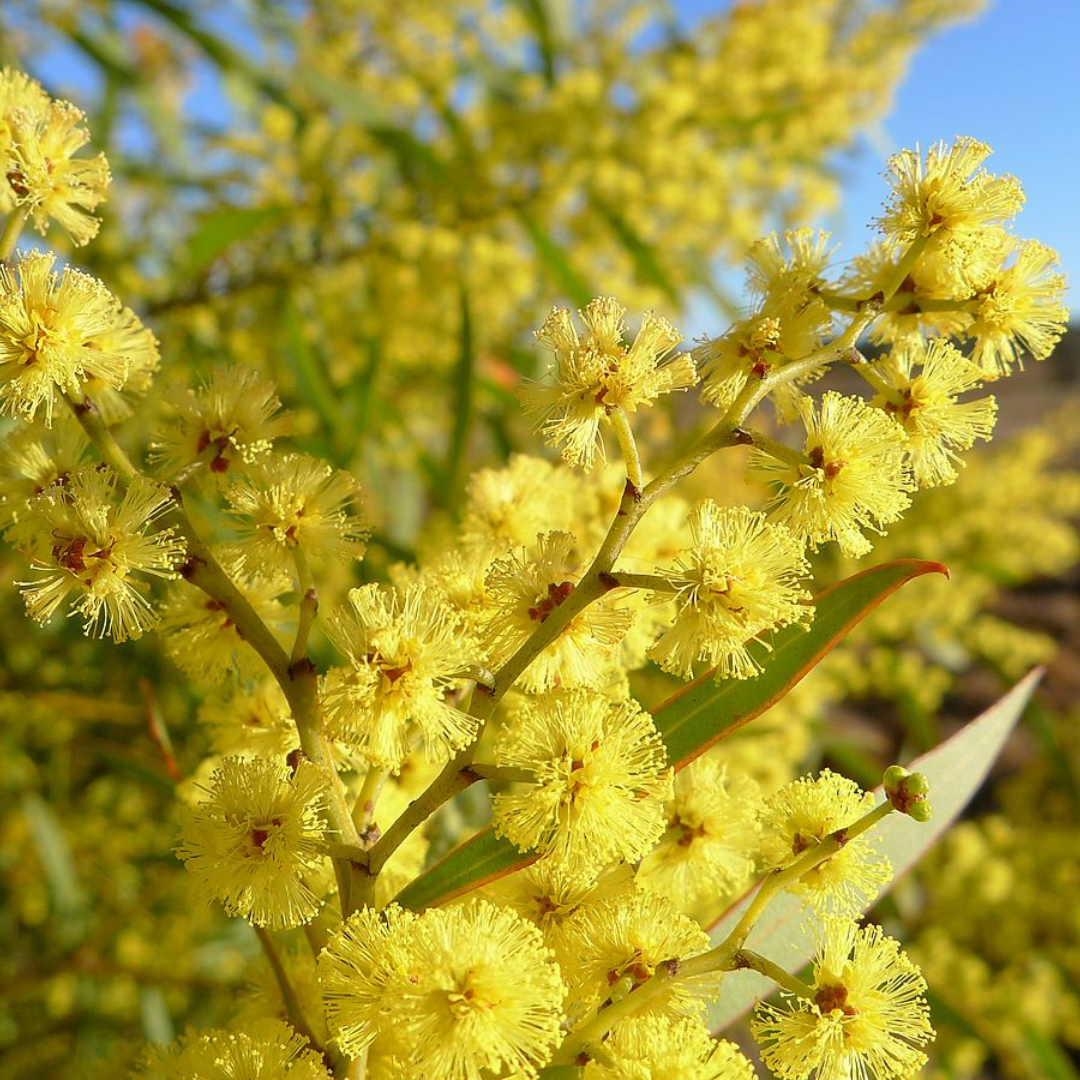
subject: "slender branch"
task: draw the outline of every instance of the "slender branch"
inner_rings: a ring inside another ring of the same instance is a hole
[[[299,546],[293,548],[293,555],[296,568],[298,585],[301,596],[299,606],[297,631],[289,662],[294,665],[300,662],[307,654],[308,642],[319,607],[317,591],[313,574],[305,554]]]
[[[643,470],[637,445],[626,412],[620,407],[615,407],[610,417],[626,467],[628,481],[639,489],[644,486]]]
[[[312,1048],[322,1053],[322,1047],[315,1037],[309,1025],[269,932],[263,927],[253,926],[275,977],[290,1023],[297,1033],[307,1039]]]
[[[801,466],[811,466],[810,458],[805,454],[791,447],[785,445],[760,432],[754,431],[746,431],[748,442],[759,450],[780,461],[797,469]]]
[[[352,817],[363,847],[377,840],[377,835],[371,835],[371,828],[378,799],[384,785],[389,776],[389,771],[373,768],[369,768],[353,807]]]
[[[470,771],[479,779],[506,782],[518,782],[527,783],[536,781],[536,774],[534,770],[521,767],[505,766],[499,766],[492,764],[475,762],[470,767]]]
[[[668,579],[659,575],[633,573],[621,571],[616,571],[609,575],[610,581],[614,583],[614,587],[629,588],[665,593],[674,593],[678,591],[679,587]]]
[[[754,970],[770,979],[783,989],[800,997],[813,998],[815,993],[813,988],[792,975],[779,965],[752,950],[740,949],[733,956],[730,970]]]

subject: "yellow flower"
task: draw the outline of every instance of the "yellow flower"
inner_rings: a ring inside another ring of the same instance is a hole
[[[197,464],[205,466],[203,474],[220,480],[244,464],[250,464],[267,454],[274,440],[292,430],[291,418],[279,412],[281,406],[274,385],[254,370],[237,365],[216,367],[210,378],[196,389],[185,387],[174,388],[166,398],[177,414],[173,424],[151,444],[150,455],[168,477]]]
[[[581,574],[579,559],[571,556],[576,540],[568,533],[551,532],[537,538],[537,555],[530,559],[523,548],[492,563],[486,581],[490,605],[481,638],[488,651],[488,662],[496,668],[508,660],[572,593]],[[618,647],[634,619],[630,611],[616,608],[610,594],[575,614],[555,639],[535,657],[518,682],[528,692],[541,692],[559,684],[565,687],[600,686],[616,657]]]
[[[1014,365],[1022,368],[1022,355],[1027,352],[1037,361],[1049,356],[1065,329],[1069,313],[1062,301],[1066,286],[1065,278],[1058,268],[1058,256],[1054,250],[1036,241],[1022,241],[1016,247],[1011,264],[1002,269],[976,297],[976,316],[966,333],[975,340],[972,358],[989,377],[1009,375]]]
[[[650,1015],[630,1018],[616,1025],[604,1043],[604,1061],[590,1061],[584,1066],[584,1080],[651,1080],[655,1077],[669,1077],[681,1080],[753,1080],[756,1074],[751,1064],[734,1043],[713,1038],[703,1023],[695,1019]]]
[[[885,935],[877,924],[863,928],[846,918],[827,918],[820,932],[812,982],[813,998],[791,998],[784,1010],[762,1004],[750,1025],[766,1063],[783,1080],[842,1077],[872,1077],[878,1080],[904,1080],[920,1071],[927,1058],[919,1049],[934,1037],[925,996],[926,983],[917,967],[901,952],[898,943]]]
[[[966,229],[976,229],[1008,221],[1021,209],[1024,199],[1018,180],[1010,176],[994,177],[981,166],[991,152],[989,147],[969,137],[959,137],[950,148],[941,142],[931,147],[924,160],[918,151],[905,150],[893,156],[888,164],[893,189],[884,213],[878,223],[883,233],[898,243],[906,244],[919,237],[945,237],[948,233]]]
[[[81,124],[86,117],[81,110],[66,101],[52,101],[46,110],[13,108],[6,116],[11,142],[6,173],[17,205],[27,207],[38,231],[46,234],[51,219],[58,223],[78,246],[84,245],[97,234],[100,223],[91,213],[104,199],[111,176],[104,154],[91,158],[73,157],[89,140],[89,133]]]
[[[694,920],[679,912],[667,898],[645,890],[636,890],[599,903],[587,905],[561,927],[560,955],[575,958],[565,971],[570,985],[569,1009],[572,1016],[586,1015],[614,994],[621,997],[648,981],[665,962],[686,959],[709,949],[709,937]],[[644,1005],[638,1015],[702,1016],[705,998],[713,997],[718,992],[723,973],[711,972],[688,979],[679,979]]]
[[[84,466],[88,441],[81,426],[71,415],[60,414],[58,421],[50,429],[35,423],[21,425],[0,444],[0,530],[4,530],[25,516],[32,499],[54,485],[64,485],[71,475]]]
[[[32,418],[40,407],[45,413],[46,424],[51,424],[54,405],[59,393],[77,391],[86,379],[96,379],[117,390],[124,385],[130,366],[126,355],[102,350],[93,342],[113,327],[121,310],[117,301],[99,281],[68,266],[59,274],[54,271],[55,254],[28,251],[19,256],[14,272],[6,266],[0,267],[0,411]]]
[[[383,912],[363,911],[352,916],[323,952],[318,962],[331,1025],[344,1052],[354,1057],[368,1045],[388,1044],[407,1075],[476,1080],[485,1075],[535,1075],[561,1038],[561,1007],[565,991],[555,960],[535,927],[510,911],[476,898],[449,909],[430,909],[418,917],[392,907]]]
[[[315,767],[303,762],[294,774],[287,766],[266,758],[225,758],[214,772],[203,801],[184,808],[181,840],[177,853],[191,873],[196,891],[207,900],[221,900],[229,914],[242,916],[258,926],[282,929],[306,923],[316,915],[322,903],[307,880],[324,859],[326,827],[322,807],[323,778]]]
[[[747,647],[767,632],[795,622],[807,622],[813,612],[804,603],[811,595],[796,585],[797,578],[810,572],[799,542],[786,527],[768,522],[765,514],[744,507],[724,508],[707,499],[696,506],[689,520],[693,545],[676,560],[675,569],[663,573],[676,588],[677,613],[673,624],[647,652],[665,670],[690,678],[695,660],[706,660],[717,666],[717,677],[751,678],[762,669]]]
[[[760,857],[766,866],[781,868],[788,866],[832,832],[852,824],[875,806],[875,798],[852,781],[825,769],[816,778],[804,777],[791,782],[766,801],[760,818],[761,836]],[[841,849],[806,873],[790,889],[818,911],[854,914],[870,903],[891,875],[891,867],[887,858],[877,853],[870,834],[862,834],[849,841]]]
[[[726,899],[748,884],[755,865],[758,834],[757,816],[761,805],[761,795],[756,782],[743,774],[729,775],[728,767],[711,756],[699,757],[676,776],[673,797],[667,807],[667,829],[659,844],[643,859],[637,873],[637,882],[668,897],[679,909],[691,914],[698,902],[709,901],[712,910],[720,909]]]
[[[138,637],[157,623],[158,619],[147,596],[148,584],[141,576],[172,578],[186,548],[170,529],[148,531],[171,507],[171,493],[164,487],[139,475],[121,495],[116,475],[104,466],[77,472],[62,485],[53,485],[30,503],[22,519],[8,529],[8,537],[30,556],[32,568],[41,575],[38,580],[20,583],[29,614],[40,622],[46,621],[74,594],[70,614],[84,616],[84,632],[92,636],[110,635],[115,642]]]
[[[568,309],[555,308],[535,336],[554,353],[553,385],[535,384],[521,391],[522,402],[528,410],[541,412],[545,441],[552,446],[565,443],[563,454],[570,463],[591,469],[598,451],[603,454],[601,426],[617,408],[629,414],[653,403],[662,394],[692,386],[697,381],[693,362],[688,355],[668,358],[682,336],[664,319],[648,311],[632,344],[625,345],[625,309],[610,297],[593,300],[581,314],[588,332],[582,341]]]
[[[98,409],[106,425],[111,426],[131,416],[134,410],[130,398],[143,398],[152,384],[154,376],[160,365],[160,355],[157,341],[154,335],[129,308],[118,305],[108,326],[87,338],[85,347],[107,354],[122,356],[127,364],[127,374],[121,390],[106,380],[92,375],[85,380],[84,391]]]
[[[270,575],[291,572],[296,551],[311,562],[351,561],[363,556],[367,531],[354,506],[359,493],[357,482],[349,475],[312,456],[290,454],[270,455],[249,468],[248,474],[225,489],[232,514],[242,522],[240,545],[248,572]]]
[[[214,1030],[186,1034],[176,1043],[164,1048],[153,1048],[146,1052],[134,1075],[149,1080],[252,1080],[332,1080],[322,1055],[316,1050],[306,1049],[308,1040],[294,1031],[289,1025],[277,1019],[262,1018],[249,1021],[242,1030]]]
[[[888,388],[871,401],[904,427],[908,435],[907,456],[915,481],[923,488],[953,483],[957,477],[957,464],[962,464],[958,451],[970,449],[976,439],[989,440],[996,416],[996,401],[991,395],[960,403],[957,397],[980,387],[986,374],[971,363],[954,347],[942,339],[935,339],[923,347],[908,348],[878,369]],[[922,369],[915,375],[916,363]]]
[[[501,765],[533,770],[536,778],[511,792],[494,796],[494,828],[522,850],[538,848],[571,874],[592,879],[615,857],[634,862],[648,851],[664,832],[663,801],[671,793],[671,770],[666,767],[666,752],[649,716],[632,701],[613,704],[598,694],[585,691],[569,691],[550,695],[523,710],[515,725],[504,730],[496,746],[496,760]]]
[[[844,554],[854,557],[868,553],[872,546],[861,530],[884,531],[882,526],[898,520],[909,504],[913,483],[904,462],[907,437],[903,427],[857,398],[850,398],[829,390],[818,408],[808,398],[801,403],[800,411],[807,434],[804,451],[809,460],[803,464],[778,461],[755,449],[751,463],[760,478],[778,487],[770,504],[771,519],[787,526],[796,536],[816,549],[824,541],[836,540]]]
[[[353,744],[372,766],[397,771],[412,747],[416,730],[421,734],[429,758],[444,761],[474,738],[478,722],[445,699],[455,684],[455,674],[475,659],[472,643],[458,628],[452,610],[436,592],[419,583],[408,587],[402,595],[373,583],[350,591],[348,607],[338,610],[331,618],[331,639],[349,659],[349,666],[330,668],[322,687],[323,714],[329,735]]]
[[[48,111],[51,100],[40,84],[23,73],[4,67],[0,72],[0,167],[0,213],[9,214],[14,209],[21,194],[17,194],[19,175],[14,176],[16,187],[12,187],[12,179],[6,176],[12,156],[12,130],[9,116],[17,110],[25,114],[44,116]]]

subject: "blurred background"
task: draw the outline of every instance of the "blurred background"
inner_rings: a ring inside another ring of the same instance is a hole
[[[572,0],[224,0],[7,0],[0,12],[0,63],[24,70],[86,111],[93,151],[104,150],[115,175],[98,240],[67,256],[103,279],[159,336],[163,361],[157,384],[123,428],[122,439],[138,453],[165,413],[158,387],[192,382],[221,362],[249,364],[275,380],[296,421],[299,446],[357,474],[376,528],[364,575],[377,580],[450,529],[468,503],[469,472],[538,450],[513,389],[543,366],[530,335],[554,302],[582,306],[594,295],[614,294],[633,312],[660,310],[690,337],[719,333],[748,306],[741,269],[749,245],[770,230],[809,224],[832,230],[841,265],[871,242],[889,154],[970,134],[995,149],[988,168],[1020,177],[1029,198],[1016,230],[1058,249],[1065,270],[1080,264],[1074,140],[1080,7],[1074,0],[747,0],[741,3]],[[798,771],[829,764],[872,786],[885,764],[927,750],[979,712],[1036,663],[1049,666],[1038,701],[967,818],[874,915],[908,941],[928,974],[939,1036],[931,1075],[943,1077],[1080,1077],[1080,651],[1078,347],[1073,332],[1049,360],[994,388],[1002,403],[998,436],[951,487],[927,492],[872,556],[937,558],[953,570],[948,592],[920,580],[889,602],[764,722],[742,752],[752,768],[780,783]],[[0,933],[0,1077],[122,1076],[145,1040],[169,1041],[187,1026],[225,1024],[241,984],[272,986],[249,926],[193,904],[173,848],[172,783],[161,747],[168,738],[186,776],[211,748],[197,717],[203,698],[152,638],[116,648],[83,639],[74,626],[31,627],[13,584],[24,570],[8,549],[0,555]],[[690,406],[651,421],[654,442],[685,436],[706,420]],[[851,573],[853,565],[822,555],[818,581]]]

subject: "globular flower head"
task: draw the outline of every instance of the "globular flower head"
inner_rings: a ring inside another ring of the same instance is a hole
[[[356,481],[348,474],[308,455],[271,455],[250,467],[248,474],[225,489],[234,516],[241,521],[241,547],[248,572],[268,575],[291,572],[297,553],[312,563],[349,561],[361,557],[365,549],[367,530],[355,507],[358,491]]]
[[[323,812],[323,779],[318,769],[304,762],[294,771],[286,765],[268,758],[225,758],[213,774],[202,800],[184,809],[181,841],[177,851],[192,876],[196,891],[207,900],[220,900],[230,915],[240,915],[258,926],[282,929],[307,923],[318,911],[322,903],[306,879],[324,859],[326,825]]]
[[[160,354],[157,339],[132,310],[117,304],[113,310],[110,324],[86,339],[86,347],[105,354],[123,357],[128,369],[122,388],[117,388],[109,381],[91,374],[84,381],[83,391],[93,402],[107,427],[129,418],[134,412],[133,401],[143,398],[150,388],[160,364]]]
[[[763,1059],[781,1080],[841,1077],[873,1077],[879,1080],[903,1080],[919,1072],[927,1059],[920,1049],[934,1037],[925,996],[926,983],[917,967],[901,952],[898,944],[875,925],[861,928],[850,919],[831,917],[824,921],[814,962],[813,998],[790,998],[785,1008],[761,1005],[751,1024],[752,1032],[761,1045]]]
[[[625,995],[650,979],[666,964],[673,965],[709,949],[709,937],[694,920],[679,912],[667,898],[645,890],[637,890],[586,906],[561,927],[560,955],[574,958],[574,963],[567,966],[566,975],[570,985],[570,1015],[586,1014],[613,995]],[[713,972],[677,980],[643,1006],[638,1015],[701,1016],[705,999],[717,993],[723,974]]]
[[[375,1041],[388,1042],[408,1075],[445,1077],[449,1080],[479,1080],[483,1076],[511,1072],[530,1077],[548,1060],[560,1037],[561,1008],[565,991],[559,971],[537,928],[510,911],[474,898],[450,909],[430,909],[418,918],[393,907],[378,913],[367,911],[354,914],[320,956],[320,970],[331,1026],[343,1050],[352,1057]]]
[[[287,701],[277,682],[268,676],[251,685],[234,686],[227,691],[204,700],[198,711],[199,725],[207,734],[212,751],[221,755],[255,755],[270,759],[282,760],[299,747],[299,736]]]
[[[890,389],[875,397],[872,404],[887,413],[904,428],[908,436],[906,452],[915,481],[923,487],[951,484],[957,477],[957,465],[962,464],[958,451],[969,449],[977,439],[989,440],[996,416],[996,403],[992,395],[961,402],[959,397],[980,387],[986,375],[943,339],[935,339],[925,346],[910,348],[891,362],[880,367],[880,373]]]
[[[241,1030],[215,1030],[190,1033],[168,1047],[151,1049],[145,1054],[134,1075],[149,1080],[292,1080],[332,1080],[321,1053],[307,1048],[308,1040],[296,1032],[287,1024],[277,1019],[263,1018],[248,1021]]]
[[[698,758],[676,776],[673,795],[666,809],[667,829],[659,844],[643,859],[637,873],[637,882],[666,896],[682,910],[690,914],[700,902],[708,902],[712,911],[723,907],[724,901],[749,884],[757,853],[761,795],[755,780],[741,774],[730,774],[725,764],[708,755]]]
[[[437,592],[420,583],[409,586],[402,594],[374,584],[351,590],[348,605],[331,616],[331,637],[348,659],[348,666],[331,668],[324,681],[322,691],[323,714],[329,735],[354,745],[373,767],[395,770],[401,766],[418,731],[430,758],[442,761],[467,744],[476,733],[476,720],[445,700],[455,681],[455,674],[474,659],[472,643],[458,628],[452,610]]]
[[[104,200],[111,175],[103,153],[91,158],[74,157],[89,141],[89,133],[82,125],[86,115],[67,101],[51,101],[46,108],[16,108],[9,110],[5,118],[10,138],[5,171],[16,205],[26,207],[39,233],[46,234],[51,220],[57,222],[78,246],[84,245],[97,234],[100,222],[92,213]]]
[[[810,618],[809,593],[798,586],[798,578],[809,571],[800,541],[786,527],[768,521],[765,514],[744,507],[724,508],[707,499],[696,506],[689,520],[693,545],[676,560],[674,569],[663,572],[677,590],[675,598],[677,612],[674,622],[647,653],[665,670],[690,678],[694,662],[705,659],[717,666],[717,677],[749,678],[762,669],[747,647],[762,635],[794,622],[805,622]]]
[[[570,597],[582,572],[579,558],[573,554],[575,540],[569,533],[553,532],[537,537],[535,558],[522,549],[494,561],[485,580],[490,606],[481,636],[491,665],[500,666]],[[534,658],[519,681],[522,688],[529,692],[541,692],[559,684],[564,687],[597,686],[604,682],[616,653],[632,622],[632,612],[616,606],[614,597],[610,594],[575,614],[560,631],[559,635]]]
[[[754,451],[753,466],[760,478],[777,486],[771,505],[770,519],[784,524],[801,540],[816,548],[823,542],[834,539],[846,555],[857,557],[872,549],[862,530],[883,531],[884,526],[897,520],[909,504],[913,482],[904,461],[907,437],[903,427],[862,401],[829,390],[817,408],[808,398],[801,403],[800,410],[807,435],[805,444],[806,464],[780,462],[759,451]]]
[[[1023,354],[1027,353],[1037,361],[1050,355],[1065,329],[1070,315],[1063,301],[1067,281],[1058,267],[1058,256],[1054,250],[1036,241],[1021,241],[1016,246],[1009,261],[976,296],[976,314],[966,333],[975,340],[972,359],[989,378],[1008,375],[1014,367],[1022,367]]]
[[[1011,176],[995,177],[981,166],[991,152],[989,147],[969,137],[958,137],[951,147],[939,142],[931,147],[924,159],[918,151],[905,150],[890,158],[889,169],[892,194],[879,223],[881,230],[897,243],[909,243],[919,237],[942,239],[960,230],[981,228],[1009,221],[1022,207],[1024,199],[1019,183]]]
[[[0,411],[32,419],[41,408],[49,425],[59,394],[78,392],[85,381],[95,379],[117,390],[124,385],[130,366],[127,356],[99,348],[100,339],[115,325],[122,308],[100,281],[69,266],[58,273],[54,270],[55,254],[24,251],[13,269],[0,266]]]
[[[151,447],[151,456],[168,477],[198,464],[204,466],[209,477],[223,480],[240,467],[258,460],[269,451],[274,440],[291,431],[291,418],[280,412],[281,406],[274,385],[252,369],[233,365],[216,367],[209,378],[197,388],[177,387],[167,397],[176,414],[171,427],[157,437]]]
[[[27,504],[25,513],[6,535],[31,558],[31,568],[39,575],[35,580],[20,583],[29,614],[40,622],[46,621],[70,598],[70,614],[84,617],[84,632],[92,636],[110,635],[115,642],[137,637],[159,621],[149,599],[147,577],[176,578],[175,566],[181,561],[186,547],[170,528],[153,530],[154,523],[171,508],[172,496],[167,488],[138,475],[122,493],[116,474],[104,466],[76,472],[63,485],[55,484]]]
[[[825,769],[816,777],[803,777],[788,784],[766,801],[761,814],[761,858],[766,865],[778,868],[789,866],[835,831],[851,825],[875,806],[874,794],[862,790],[855,782]],[[817,910],[853,914],[874,899],[881,887],[892,876],[888,858],[877,853],[871,836],[865,833],[850,840],[839,850],[804,874],[792,887],[792,891]]]
[[[697,381],[693,362],[688,355],[668,358],[682,336],[663,318],[647,312],[632,345],[625,344],[625,309],[612,298],[594,299],[581,314],[588,332],[580,338],[569,310],[556,307],[535,336],[554,353],[553,383],[531,385],[520,394],[527,409],[540,412],[545,440],[549,445],[563,444],[566,461],[591,469],[598,451],[603,454],[601,426],[617,408],[629,414],[654,403],[661,394],[691,386]]]
[[[14,176],[15,184],[6,175],[13,150],[12,126],[9,119],[15,112],[43,117],[47,114],[51,99],[38,82],[21,72],[5,67],[0,70],[0,164],[3,168],[0,172],[0,213],[7,215],[16,207],[18,199],[22,198],[18,175]]]
[[[82,428],[72,416],[66,416],[48,429],[40,424],[24,424],[11,433],[0,445],[0,530],[4,530],[26,516],[32,499],[53,486],[64,486],[72,475],[87,465],[85,458],[89,443]]]
[[[526,707],[516,723],[504,731],[495,749],[498,764],[532,770],[536,778],[512,792],[494,796],[494,828],[521,849],[536,848],[573,874],[592,879],[611,859],[637,860],[654,845],[664,830],[663,801],[671,792],[671,771],[666,765],[666,752],[649,716],[630,701],[614,704],[598,694],[584,690],[549,695],[535,705]]]
[[[714,1039],[701,1021],[687,1017],[674,1018],[660,1015],[647,1015],[628,1019],[616,1025],[604,1042],[604,1060],[589,1061],[584,1068],[584,1080],[649,1080],[660,1076],[677,1077],[681,1080],[754,1080],[755,1073],[752,1065],[733,1042]]]

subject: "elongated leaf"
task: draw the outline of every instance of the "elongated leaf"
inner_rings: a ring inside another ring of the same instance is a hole
[[[496,836],[490,826],[451,851],[402,890],[395,899],[404,907],[418,910],[447,901],[528,865],[539,857],[536,853],[522,853],[506,840]]]
[[[896,879],[913,866],[958,816],[977,791],[1025,707],[1042,673],[1038,669],[1027,676],[988,710],[947,741],[907,766],[925,774],[930,782],[930,799],[934,812],[931,821],[922,825],[901,814],[891,814],[873,831],[877,848],[891,860]],[[746,945],[794,973],[810,959],[814,948],[805,907],[791,894],[782,894],[771,903],[749,937]],[[723,983],[720,999],[710,1009],[708,1020],[714,1032],[724,1028],[774,988],[772,982],[753,972],[743,971],[730,974]],[[722,917],[710,935],[716,946],[726,938],[751,900],[753,890]],[[893,886],[891,882],[882,891],[881,896]]]
[[[280,219],[285,211],[282,206],[262,207],[233,207],[212,210],[200,216],[197,228],[188,240],[182,263],[184,273],[189,276],[198,276],[234,243],[250,237],[266,226]]]
[[[518,207],[517,215],[530,239],[541,261],[548,269],[566,297],[581,309],[585,308],[594,295],[582,277],[571,265],[565,252],[526,210]]]
[[[764,669],[755,679],[716,681],[712,671],[689,683],[654,711],[654,720],[677,770],[685,766],[697,756],[765,711],[785,694],[862,619],[896,589],[916,577],[932,572],[947,574],[946,568],[938,563],[912,560],[900,560],[876,566],[839,582],[814,598],[814,620],[806,630],[793,626],[778,631],[771,639],[771,654],[762,644],[758,656]]]
[[[655,251],[633,228],[627,219],[611,205],[597,196],[593,196],[591,201],[599,213],[608,223],[633,260],[636,273],[640,280],[654,285],[661,289],[674,306],[679,306],[681,302],[680,292],[662,267]]]
[[[776,635],[763,673],[754,679],[716,682],[711,671],[686,687],[654,711],[654,720],[668,748],[669,758],[679,769],[707,748],[762,713],[804,676],[846,633],[885,598],[910,579],[931,572],[947,572],[939,563],[905,560],[881,565],[853,576],[823,592],[815,601],[815,618],[809,630],[787,629]],[[523,854],[489,828],[457,848],[427,870],[398,895],[400,904],[417,910],[443,902],[534,862],[536,854]]]

